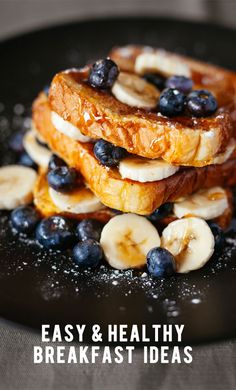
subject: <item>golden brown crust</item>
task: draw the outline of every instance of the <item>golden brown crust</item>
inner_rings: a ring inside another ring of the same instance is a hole
[[[104,207],[104,209],[91,213],[77,214],[61,212],[61,210],[57,208],[51,199],[49,193],[49,187],[47,181],[45,172],[41,172],[38,177],[34,190],[34,203],[41,216],[45,218],[54,215],[61,215],[79,220],[87,218],[92,218],[98,220],[103,223],[109,222],[108,221],[117,214],[111,209]],[[229,202],[229,206],[227,210],[219,217],[214,220],[224,230],[228,228],[231,222],[233,211],[232,192],[227,188],[227,193]],[[156,223],[159,233],[170,223],[177,219],[177,218],[173,216],[169,216],[160,220]]]
[[[112,218],[115,214],[111,209],[104,207],[104,209],[91,213],[76,214],[63,212],[53,203],[50,197],[49,192],[49,187],[47,182],[45,173],[41,172],[39,175],[35,185],[34,192],[34,203],[37,209],[43,217],[48,217],[54,215],[61,215],[80,220],[87,218],[93,218],[98,220],[104,223],[108,222],[110,218]]]
[[[195,166],[204,166],[212,163],[212,158],[218,153],[224,151],[232,134],[232,125],[229,113],[225,110],[220,110],[210,118],[195,118],[185,117],[167,118],[152,112],[130,107],[120,102],[110,94],[91,87],[85,82],[86,72],[73,70],[57,74],[52,81],[49,96],[51,108],[62,117],[80,129],[82,133],[96,139],[102,138],[116,145],[123,147],[131,153],[149,158],[156,158],[161,157],[172,164]]]
[[[172,64],[172,72],[175,68],[175,64],[183,64],[189,70],[190,76],[194,82],[195,88],[202,88],[211,90],[217,98],[220,107],[225,107],[229,104],[235,107],[236,89],[236,73],[211,64],[194,59],[158,48],[153,48],[148,46],[134,45],[129,45],[122,47],[114,47],[108,55],[117,63],[121,70],[132,72],[134,72],[135,61],[138,55],[145,53],[149,53],[157,55],[160,58],[169,60]],[[159,71],[167,77],[171,75],[168,71],[168,66]],[[236,117],[232,118],[236,123]]]
[[[69,138],[55,129],[51,122],[51,113],[47,98],[44,94],[40,94],[34,103],[33,108],[33,120],[37,129],[48,143],[51,149],[65,160],[70,165],[80,170],[89,186],[96,196],[100,198],[101,202],[107,206],[125,212],[132,212],[143,215],[150,214],[163,203],[171,202],[182,196],[192,193],[201,188],[209,188],[218,185],[225,187],[230,187],[236,185],[236,170],[235,168],[236,160],[232,159],[221,165],[217,165],[200,168],[186,168],[182,169],[172,176],[159,182],[141,183],[129,180],[122,179],[117,169],[108,169],[99,164],[93,153],[93,144],[89,143],[80,143]]]

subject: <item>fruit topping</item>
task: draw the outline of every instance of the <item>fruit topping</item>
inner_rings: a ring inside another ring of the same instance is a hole
[[[25,152],[21,154],[18,161],[18,164],[21,165],[32,168],[36,170],[38,169],[38,166],[29,155],[27,152]]]
[[[112,167],[119,165],[118,164],[127,154],[126,150],[124,148],[118,147],[106,141],[101,139],[102,140],[97,141],[94,146],[94,152],[95,156],[103,166]]]
[[[50,249],[61,250],[69,248],[75,241],[75,236],[74,229],[72,221],[67,218],[60,216],[53,216],[42,220],[39,224],[36,230],[36,237],[40,244],[46,248]]]
[[[40,220],[40,216],[36,209],[30,206],[21,206],[12,211],[11,216],[11,221],[14,228],[20,233],[24,233],[28,234],[33,232]]]
[[[62,159],[58,156],[54,154],[52,154],[51,158],[50,158],[48,166],[48,170],[52,170],[60,167],[64,167],[67,166],[67,165],[63,159]]]
[[[176,89],[181,92],[185,94],[188,94],[192,89],[193,85],[193,81],[189,78],[184,76],[176,75],[167,79],[166,83],[166,87],[169,88]]]
[[[166,80],[165,77],[159,74],[155,73],[145,73],[142,77],[147,81],[155,86],[158,90],[162,91],[165,87]]]
[[[110,89],[113,85],[118,76],[119,72],[119,70],[115,62],[108,58],[104,59],[102,59],[95,62],[92,66],[90,72],[88,81],[91,86],[101,89]]]
[[[173,275],[176,269],[176,266],[174,256],[167,250],[163,248],[157,247],[150,250],[147,255],[147,268],[150,274],[156,277],[167,277]]]
[[[93,239],[97,241],[101,240],[100,239],[102,228],[103,227],[101,223],[98,221],[94,219],[83,219],[78,225],[76,229],[76,234],[79,240],[82,240]]]
[[[206,90],[195,90],[190,93],[187,97],[186,101],[186,105],[188,110],[193,116],[200,117],[206,117],[211,115],[216,111],[217,107],[217,102],[215,98],[212,94],[212,93]]]
[[[65,193],[73,190],[78,186],[80,185],[82,181],[76,170],[74,168],[70,168],[66,166],[62,166],[57,168],[56,168],[49,171],[47,175],[47,178],[49,186],[53,188],[56,191]]]
[[[176,89],[168,88],[161,93],[159,103],[159,109],[162,115],[169,117],[176,116],[182,114],[183,110],[184,110],[185,96],[183,93]]]
[[[89,267],[94,268],[98,266],[101,261],[103,257],[103,251],[100,245],[96,240],[92,239],[87,239],[83,241],[78,243],[73,249],[73,258],[76,264],[82,267]]]
[[[174,257],[175,256],[177,272],[182,273],[186,273],[203,267],[213,254],[215,242],[214,237],[208,224],[203,220],[199,218],[194,218],[189,218],[180,219],[170,223],[163,231],[161,239],[161,246],[171,252]]]
[[[155,222],[172,214],[173,208],[173,203],[169,203],[169,202],[162,205],[151,214],[147,217],[150,221]]]
[[[150,249],[154,247],[160,246],[160,239],[157,229],[145,218],[131,213],[129,214],[124,214],[113,217],[104,227],[102,231],[100,243],[101,243],[106,259],[111,266],[117,269],[121,269],[138,268],[146,264],[146,256]]]

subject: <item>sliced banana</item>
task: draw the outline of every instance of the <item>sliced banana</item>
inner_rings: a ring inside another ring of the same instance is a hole
[[[51,188],[49,188],[49,194],[54,204],[63,212],[74,213],[74,214],[89,213],[97,211],[105,207],[96,196],[92,192],[92,191],[85,187],[82,187],[71,193],[67,194],[63,194],[58,192]]]
[[[129,156],[122,160],[119,165],[119,171],[122,177],[123,178],[127,178],[135,181],[142,182],[151,182],[161,180],[170,176],[176,173],[179,169],[179,167],[170,164],[161,159],[149,159],[141,157],[133,156]]]
[[[201,268],[211,257],[214,251],[214,237],[208,224],[203,220],[199,218],[185,218],[183,219],[177,220],[169,224],[163,231],[161,241],[161,245],[172,253],[176,260],[178,273],[186,273]]]
[[[234,151],[236,147],[236,143],[235,139],[231,138],[227,147],[226,148],[225,152],[219,154],[213,159],[212,164],[222,164],[228,160]]]
[[[82,134],[80,130],[69,122],[65,120],[55,112],[53,110],[51,113],[51,119],[52,123],[57,130],[70,138],[83,143],[90,142],[91,138]]]
[[[146,256],[149,250],[160,245],[160,238],[156,229],[146,218],[133,214],[122,214],[114,217],[107,223],[103,229],[100,242],[107,260],[111,266],[117,269],[122,269],[137,268],[146,264]]]
[[[139,74],[143,74],[146,72],[155,72],[162,73],[167,76],[174,75],[182,75],[187,77],[191,77],[191,72],[188,66],[179,59],[177,60],[171,56],[166,54],[165,51],[159,51],[155,53],[143,53],[137,56],[135,63],[135,72]]]
[[[36,172],[32,168],[16,165],[8,165],[0,168],[0,209],[11,210],[19,206],[31,203],[33,196],[33,191],[37,176]]]
[[[120,72],[118,78],[114,84],[112,88],[112,92],[115,97],[121,102],[133,107],[150,109],[156,107],[160,93],[156,87],[140,77],[136,75],[124,72]]]
[[[39,144],[36,139],[37,134],[35,131],[31,130],[25,134],[23,141],[23,144],[26,151],[32,159],[35,162],[41,167],[45,169],[49,166],[48,165],[50,159],[52,155],[51,151],[45,147]]]
[[[187,216],[194,216],[208,220],[213,219],[223,214],[228,207],[228,200],[226,191],[220,187],[212,187],[214,188],[200,190],[197,192],[189,196],[181,201],[177,201],[174,205],[173,211],[176,217],[181,218]]]

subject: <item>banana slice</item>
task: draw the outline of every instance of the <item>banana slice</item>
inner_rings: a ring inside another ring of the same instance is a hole
[[[191,77],[191,72],[188,66],[179,59],[178,62],[176,59],[172,58],[168,55],[166,55],[165,51],[159,51],[155,53],[143,53],[137,56],[135,63],[135,72],[139,74],[143,74],[146,72],[155,72],[162,73],[167,76],[174,75],[182,75],[187,77]]]
[[[83,143],[90,142],[91,138],[82,134],[78,128],[73,125],[69,122],[65,120],[55,112],[53,110],[51,113],[51,119],[52,123],[56,129],[60,132],[73,139],[77,141],[79,141]]]
[[[123,179],[124,178],[128,178],[135,181],[142,182],[151,182],[161,180],[170,176],[176,173],[179,169],[179,167],[170,164],[161,159],[149,159],[141,157],[133,156],[129,156],[121,161],[119,165],[119,171]]]
[[[160,246],[160,238],[156,229],[146,218],[133,214],[122,214],[114,217],[107,223],[103,229],[100,242],[107,260],[111,266],[117,269],[122,269],[137,268],[145,265],[147,252],[154,247]]]
[[[26,151],[32,159],[35,162],[41,167],[45,169],[48,167],[48,164],[52,154],[52,152],[48,149],[37,142],[36,137],[37,135],[35,131],[31,130],[25,134],[23,141],[23,144]]]
[[[174,205],[173,211],[175,215],[179,218],[186,216],[194,216],[208,220],[213,219],[223,214],[228,207],[228,200],[226,192],[223,188],[219,187],[212,187],[214,188],[201,190],[189,196],[181,201],[177,201]]]
[[[71,193],[67,194],[63,194],[58,192],[51,188],[49,188],[49,194],[54,204],[63,212],[65,212],[77,214],[95,212],[105,207],[96,196],[92,192],[89,188],[82,187]]]
[[[144,108],[148,109],[155,108],[157,104],[160,93],[155,86],[149,83],[145,80],[136,75],[128,73],[120,72],[118,78],[114,84],[112,88],[112,92],[115,97],[121,102],[133,107]]]
[[[0,168],[0,209],[11,210],[19,206],[31,203],[33,196],[33,191],[37,176],[36,172],[32,168],[16,165],[8,165]]]
[[[228,160],[234,151],[236,147],[236,143],[235,139],[231,138],[227,147],[225,151],[225,152],[219,154],[213,159],[212,164],[222,164]]]
[[[176,260],[178,273],[186,273],[201,268],[211,257],[214,251],[214,237],[209,226],[204,220],[197,218],[184,218],[171,223],[163,230],[161,241],[161,245],[172,253]]]

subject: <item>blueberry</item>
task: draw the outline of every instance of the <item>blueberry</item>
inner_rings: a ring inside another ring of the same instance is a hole
[[[11,216],[11,221],[13,226],[18,232],[27,233],[32,233],[36,227],[40,220],[40,216],[39,214],[33,207],[29,206],[22,206],[12,211]]]
[[[126,150],[120,147],[115,146],[112,144],[104,140],[100,140],[95,143],[94,148],[94,152],[95,156],[99,161],[101,164],[109,167],[113,167],[118,165],[119,161],[123,159],[127,154]]]
[[[40,244],[49,249],[56,249],[61,250],[66,249],[72,245],[75,241],[75,236],[74,229],[72,221],[64,217],[60,216],[53,216],[48,218],[43,219],[39,224],[36,231],[36,237]]]
[[[48,170],[52,170],[59,167],[67,166],[67,165],[64,160],[57,156],[58,155],[53,154],[50,159],[49,161]]]
[[[28,154],[29,153],[26,152],[22,153],[18,161],[19,166],[20,165],[23,165],[27,167],[33,168],[33,169],[37,170],[38,166],[37,165]]]
[[[162,277],[171,276],[175,272],[176,268],[175,260],[172,254],[167,250],[163,248],[157,247],[150,250],[147,255],[147,268],[150,274],[156,277]]]
[[[24,151],[23,140],[25,133],[26,132],[22,131],[23,130],[17,132],[12,135],[9,141],[9,148],[15,152],[18,153],[23,153]]]
[[[175,116],[180,114],[184,111],[185,96],[184,94],[176,89],[174,89],[168,88],[163,91],[160,96],[159,107],[159,109],[162,115],[169,117]]]
[[[150,214],[147,218],[153,222],[159,221],[159,220],[168,216],[172,213],[173,209],[173,204],[171,203],[166,203],[162,205],[151,214]]]
[[[118,68],[114,61],[108,58],[104,59],[102,59],[94,63],[91,68],[89,77],[88,81],[91,86],[101,89],[107,89],[111,88],[118,76],[119,72]]]
[[[73,252],[73,256],[75,263],[81,266],[82,267],[90,267],[94,268],[98,266],[103,257],[103,251],[100,245],[96,240],[92,239],[88,239],[79,243],[74,247]]]
[[[221,252],[225,244],[225,238],[223,230],[218,224],[211,222],[208,223],[208,224],[211,229],[212,232],[215,240],[215,246],[214,248],[215,252]]]
[[[193,86],[193,82],[191,79],[184,76],[180,76],[176,75],[177,76],[173,76],[166,80],[166,87],[169,88],[176,89],[181,92],[185,94],[187,94],[191,91]]]
[[[51,85],[46,85],[43,89],[43,91],[48,97],[50,86]]]
[[[47,175],[48,185],[58,192],[69,192],[76,188],[77,186],[81,184],[80,178],[77,172],[74,168],[71,168],[64,166],[50,170]]]
[[[217,107],[217,102],[215,98],[209,91],[205,90],[196,90],[194,91],[193,91],[187,96],[186,103],[188,111],[193,115],[197,117],[206,117],[211,115],[216,111]]]
[[[160,90],[163,90],[165,88],[165,84],[166,80],[165,77],[159,74],[153,73],[147,73],[143,75],[143,78],[147,81],[155,86]]]
[[[82,240],[93,239],[97,241],[101,240],[100,239],[102,228],[102,224],[98,221],[94,219],[83,219],[78,225],[76,231],[77,236],[79,240]]]

